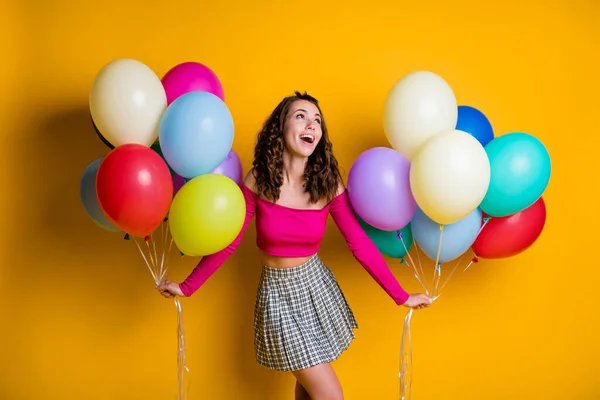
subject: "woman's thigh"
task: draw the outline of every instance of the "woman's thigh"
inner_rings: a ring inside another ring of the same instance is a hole
[[[343,400],[343,393],[341,385],[332,367],[329,363],[327,363],[292,372],[296,378],[309,394],[312,400]]]

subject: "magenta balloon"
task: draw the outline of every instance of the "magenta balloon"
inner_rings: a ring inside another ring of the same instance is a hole
[[[185,178],[184,178],[179,175],[175,173],[173,177],[174,194],[176,194],[185,183]]]
[[[161,80],[167,96],[167,104],[171,104],[177,98],[186,93],[193,91],[203,91],[212,93],[224,101],[224,93],[222,85],[218,77],[209,67],[197,62],[185,62],[175,66],[169,70]]]
[[[212,171],[212,173],[224,175],[235,181],[240,187],[243,182],[243,169],[241,161],[236,152],[232,148],[223,162]]]
[[[349,199],[354,210],[364,221],[376,228],[387,231],[399,230],[405,227],[413,217],[417,209],[417,204],[412,194],[410,186],[410,162],[399,152],[393,149],[384,147],[375,147],[364,152],[356,159],[350,170],[347,187]]]

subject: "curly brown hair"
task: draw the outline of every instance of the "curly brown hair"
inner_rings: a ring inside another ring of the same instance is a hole
[[[258,135],[254,152],[253,171],[256,193],[275,203],[280,197],[280,188],[283,183],[283,155],[285,146],[283,133],[285,128],[285,120],[291,106],[296,100],[305,100],[310,102],[318,108],[321,115],[321,122],[322,138],[309,158],[304,171],[305,192],[310,194],[310,202],[315,203],[324,198],[329,203],[338,193],[338,186],[342,180],[338,167],[338,162],[333,154],[332,144],[329,138],[326,123],[317,100],[306,93],[295,91],[294,95],[286,97],[280,102],[267,119]]]

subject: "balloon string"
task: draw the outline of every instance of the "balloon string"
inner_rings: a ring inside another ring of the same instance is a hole
[[[133,240],[137,247],[149,270],[156,284],[157,284],[161,281],[159,281],[157,276],[153,270],[151,265],[143,251],[141,247],[137,241],[135,237],[133,237]]]
[[[167,243],[169,231],[168,227],[168,223],[166,219],[161,226],[162,241],[163,247],[164,250],[162,254],[160,280],[162,281],[163,278],[166,271],[167,261],[166,257],[170,252],[170,245],[167,251]]]
[[[434,300],[437,296],[437,294],[440,278],[441,280],[441,267],[440,258],[441,254],[442,244],[444,229],[444,225],[440,224],[439,226],[440,230],[440,235],[439,242],[436,259],[434,272],[433,279],[434,285],[433,283],[434,288],[432,294]]]
[[[401,241],[404,248],[405,252],[409,259],[409,264],[413,269],[413,273],[415,277],[421,285],[425,292],[429,297],[429,292],[428,287],[422,267],[420,268],[421,272],[420,275],[415,263],[410,254],[401,234],[397,235]]]
[[[174,300],[177,311],[177,327],[178,349],[177,362],[178,378],[177,383],[177,400],[186,400],[189,389],[189,370],[186,364],[187,355],[186,354],[184,323],[182,305],[178,296]],[[145,241],[149,252],[148,258],[135,237],[133,239],[157,286],[162,280],[167,272],[168,257],[174,240],[171,238],[167,248],[167,243],[168,229],[167,227],[162,255],[162,261],[159,269],[158,261],[159,257],[156,248],[156,242],[152,236]],[[154,252],[156,263],[152,257],[152,252]],[[152,246],[150,246],[149,241],[152,241]]]
[[[158,277],[158,273],[156,265],[157,264],[153,257],[152,256],[152,252],[151,248],[149,244],[149,238],[147,238],[143,241],[145,241],[147,249],[148,249],[148,257],[150,260],[152,264],[153,268],[155,272],[155,276]],[[157,284],[160,282],[156,282]]]
[[[171,237],[168,247],[167,254],[170,254],[173,242],[173,238]],[[168,261],[165,261],[165,267],[164,271],[161,275],[161,282],[162,280],[167,271],[167,267]]]
[[[410,329],[410,325],[413,309],[411,308],[407,313],[406,318],[405,316],[400,347],[399,383],[399,400],[410,400],[411,396],[412,372],[412,342]]]
[[[186,400],[189,388],[189,370],[186,363],[185,333],[182,306],[179,297],[176,297],[174,301],[177,309],[177,325],[178,347],[177,365],[178,367],[178,391],[177,400]]]
[[[478,262],[478,258],[476,254],[474,254],[474,256],[467,266],[464,268],[463,272],[465,272],[469,269],[472,264]],[[478,231],[477,237],[481,233],[484,228],[488,223],[490,221],[491,217],[486,217],[485,219],[484,217],[484,222],[480,228],[479,233]]]
[[[444,288],[447,284],[459,265],[464,256],[464,252],[456,263],[454,267],[450,273],[446,278],[443,284],[439,290],[436,298],[440,296]]]
[[[417,255],[417,259],[420,271],[421,271],[423,276],[425,277],[426,275],[423,269],[422,263],[421,261],[419,247],[417,242],[415,240],[414,245],[415,251]],[[430,296],[431,298],[431,293],[427,290],[429,298]],[[425,283],[429,284],[428,283],[427,279],[424,278]]]
[[[155,266],[155,270],[157,271],[157,275],[161,275],[160,274],[162,271],[162,263],[160,266],[160,272],[159,269],[159,259],[157,253],[156,246],[156,242],[154,239],[154,234],[153,232],[150,236],[150,239],[152,246],[154,254]],[[164,250],[163,253],[164,255]]]
[[[457,269],[461,261],[466,253],[463,253],[449,275],[448,275],[439,291],[436,294],[438,295],[434,298],[440,297],[439,296]],[[476,237],[478,236],[490,220],[490,217],[486,217],[483,221],[484,221]],[[464,273],[477,259],[476,255],[463,270]]]

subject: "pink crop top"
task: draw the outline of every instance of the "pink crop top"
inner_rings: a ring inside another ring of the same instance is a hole
[[[404,304],[410,296],[399,284],[390,270],[382,255],[360,225],[351,207],[346,190],[321,209],[294,209],[261,199],[252,191],[243,184],[242,189],[246,204],[246,217],[241,231],[231,244],[221,251],[204,257],[180,287],[185,296],[189,296],[199,289],[237,248],[251,219],[256,215],[257,246],[266,254],[283,257],[303,257],[316,255],[325,232],[327,218],[330,214],[346,241],[354,256],[370,275],[398,305]]]

